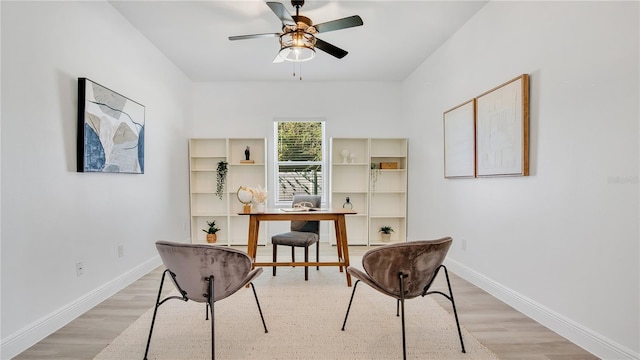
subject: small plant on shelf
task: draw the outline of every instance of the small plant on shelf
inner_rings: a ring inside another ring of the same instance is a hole
[[[381,238],[383,242],[388,242],[390,241],[391,233],[395,231],[394,230],[391,226],[386,225],[381,227],[380,227],[379,231],[381,234]]]
[[[204,229],[201,230],[206,233],[207,233],[207,242],[211,243],[215,243],[217,241],[217,237],[216,233],[221,230],[216,225],[215,219],[211,221],[207,221],[208,228]]]
[[[217,173],[216,194],[220,200],[221,199],[222,199],[224,191],[226,179],[228,171],[228,163],[225,161],[219,161],[217,165]]]
[[[382,226],[379,230],[380,233],[385,234],[390,234],[395,231],[394,230],[391,226]]]

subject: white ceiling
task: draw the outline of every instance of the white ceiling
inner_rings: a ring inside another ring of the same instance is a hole
[[[293,62],[271,63],[279,50],[278,38],[269,38],[229,41],[228,36],[280,32],[282,23],[263,1],[115,1],[109,1],[115,8],[194,82],[227,81],[286,81],[299,79],[292,76],[294,69]],[[318,34],[319,38],[349,52],[342,60],[318,50],[315,58],[302,64],[302,79],[309,81],[397,81],[405,79],[420,64],[435,51],[488,1],[320,1],[308,0],[299,13],[311,18],[315,24],[359,14],[364,22],[363,26]],[[290,13],[296,14],[289,0],[282,0]]]

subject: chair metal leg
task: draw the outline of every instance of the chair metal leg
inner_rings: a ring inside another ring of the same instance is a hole
[[[348,307],[346,313],[345,317],[341,330],[344,331],[347,320],[354,296],[358,283],[359,285],[360,280],[357,280],[354,285],[353,288]]]
[[[209,283],[207,298],[207,303],[210,309],[211,315],[211,344],[212,360],[216,359],[215,358],[215,332],[214,309],[214,278],[215,277],[211,276],[206,278]]]
[[[148,352],[150,347],[150,343],[157,313],[159,308],[162,304],[168,300],[173,299],[179,299],[185,301],[189,301],[184,294],[186,293],[180,288],[175,279],[175,274],[171,273],[169,269],[166,269],[162,275],[157,297],[153,315],[150,329],[147,343],[144,356],[144,360],[147,360]],[[170,275],[176,287],[183,296],[170,296],[162,300],[160,300],[162,293],[163,286],[165,278],[167,273]]]
[[[441,265],[436,271],[434,275],[434,280],[440,269],[440,268],[444,268],[445,275],[447,282],[449,293],[449,295],[443,293],[439,291],[427,291],[430,284],[426,287],[424,292],[423,292],[422,296],[433,294],[439,294],[443,296],[449,300],[452,304],[453,311],[457,327],[459,337],[461,345],[462,353],[466,353],[465,349],[458,317],[454,299],[450,282],[447,269],[445,265]]]
[[[160,299],[162,291],[164,281],[167,270],[166,269],[163,273],[160,284],[156,302],[154,312],[152,319],[151,325],[147,342],[144,356],[144,360],[145,360],[149,359],[147,357],[150,345],[150,343],[154,326],[157,313],[158,309],[160,305]]]
[[[399,272],[398,277],[399,277],[400,293],[401,295],[400,302],[402,325],[402,332],[403,354],[403,359],[406,360],[406,348],[405,325],[404,300],[405,289],[404,282],[404,278],[408,277],[408,275],[404,274],[401,272]]]
[[[319,262],[319,241],[317,241],[316,244],[316,262]],[[319,266],[316,266],[316,269],[319,270]]]
[[[251,282],[250,284],[252,288],[253,292],[257,305],[260,315],[263,324],[264,330],[265,328],[265,333],[268,333],[267,327],[265,322],[259,301],[257,295],[254,284]]]
[[[304,247],[304,258],[305,262],[308,262],[309,260],[309,249],[308,245]],[[308,266],[305,266],[305,281],[308,281]]]
[[[460,326],[458,316],[454,299],[450,282],[447,269],[445,266],[442,266],[444,269],[448,287],[449,290],[450,300],[451,301],[458,332],[459,338],[461,343],[462,353],[466,353],[462,337],[461,329]]]
[[[273,244],[273,257],[272,257],[274,264],[277,260],[277,245],[275,244]],[[273,266],[272,269],[272,276],[276,276],[276,266]]]
[[[291,246],[291,250],[292,262],[295,262],[295,247],[293,246]],[[295,267],[294,265],[293,267]]]

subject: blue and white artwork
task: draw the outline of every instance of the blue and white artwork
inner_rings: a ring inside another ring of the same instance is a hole
[[[78,172],[87,172],[135,173],[140,174],[144,173],[144,146],[145,112],[144,106],[104,87],[86,78],[79,78],[78,117]]]

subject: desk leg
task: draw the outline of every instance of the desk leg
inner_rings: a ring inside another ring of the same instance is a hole
[[[258,219],[254,216],[250,216],[249,222],[248,245],[247,252],[253,263],[256,261],[257,251],[257,245],[259,233],[259,223]]]
[[[336,222],[336,228],[337,240],[339,256],[342,251],[342,255],[345,266],[345,270],[347,281],[347,285],[351,287],[351,277],[346,268],[350,265],[349,260],[349,256],[348,243],[346,229],[346,223],[344,215],[341,215]]]
[[[334,220],[334,224],[336,237],[336,246],[338,258],[339,263],[340,262],[344,262],[343,249],[343,244],[341,238],[341,232],[340,227],[339,218],[338,218]],[[339,267],[339,271],[343,273],[343,267],[341,264]]]

